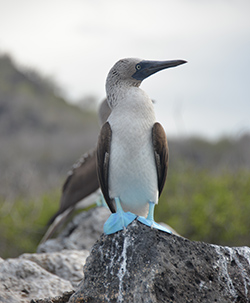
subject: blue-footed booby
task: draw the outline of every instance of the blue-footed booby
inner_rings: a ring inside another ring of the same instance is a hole
[[[168,232],[169,230],[154,222],[154,208],[156,204],[164,186],[167,174],[168,164],[168,147],[165,132],[161,124],[156,121],[153,105],[151,100],[143,90],[138,87],[144,79],[157,72],[164,69],[177,66],[187,62],[183,60],[161,61],[150,61],[133,58],[126,58],[118,61],[111,69],[108,74],[106,81],[106,89],[108,104],[111,109],[111,113],[106,122],[102,127],[99,137],[97,148],[97,170],[100,186],[105,199],[112,213],[104,226],[104,233],[111,234],[123,229],[129,224],[138,216],[138,220],[147,225]]]

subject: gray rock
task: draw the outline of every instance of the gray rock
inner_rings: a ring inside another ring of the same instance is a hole
[[[83,278],[83,266],[85,263],[86,259],[90,252],[86,250],[78,251],[80,250],[64,250],[60,252],[47,253],[37,254],[24,254],[19,257],[19,259],[25,259],[34,262],[40,266],[47,271],[61,278],[71,282],[74,288],[76,287]]]
[[[89,211],[81,213],[73,218],[73,219],[59,235],[57,238],[48,240],[46,242],[39,245],[37,251],[38,253],[53,252],[64,250],[66,249],[71,250],[90,250],[100,236],[103,232],[103,225],[110,215],[110,211],[104,207],[98,207],[89,210]]]
[[[32,299],[30,303],[68,303],[68,302],[70,298],[74,292],[75,291],[69,291],[71,292],[67,292],[63,293],[63,295],[52,298],[38,299]]]
[[[246,247],[236,248],[225,247],[190,241],[186,239],[155,230],[135,221],[125,230],[109,236],[103,235],[93,248],[84,268],[85,277],[76,291],[70,298],[70,303],[90,302],[134,302],[138,303],[165,302],[218,302],[222,303],[235,302],[250,302],[250,248]]]
[[[89,249],[93,245],[103,232],[103,225],[110,214],[109,210],[103,207],[100,207],[80,214],[74,218],[72,222],[70,222],[57,239],[53,239],[41,245],[38,250],[40,254],[23,254],[17,259],[9,259],[5,261],[0,258],[0,282],[2,282],[0,286],[0,302],[28,302],[32,299],[48,298],[48,297],[62,296],[64,292],[73,290],[83,278],[83,266],[89,253],[85,248]],[[58,302],[63,302],[61,298]],[[67,298],[67,294],[63,299]]]
[[[102,234],[103,225],[110,213],[106,208],[98,208],[76,216],[57,239],[50,240],[50,245],[42,244],[38,250],[47,250],[53,252],[37,254],[25,254],[16,259],[0,260],[0,302],[7,303],[23,302],[42,303],[119,302],[134,302],[138,303],[161,302],[221,302],[250,302],[250,248],[246,247],[230,248],[192,241],[152,229],[135,221],[125,230],[109,236]],[[82,248],[89,247],[99,238],[97,242],[93,247],[84,267],[84,277],[80,284],[76,286],[83,276],[82,268],[89,251],[81,251]],[[76,250],[53,251],[72,247]]]
[[[56,276],[48,272],[39,266],[35,263],[31,261],[22,259],[12,259],[2,260],[1,258],[0,265],[0,303],[25,303],[29,302],[33,298],[41,298],[61,295],[67,290],[72,290],[73,288],[70,282]]]

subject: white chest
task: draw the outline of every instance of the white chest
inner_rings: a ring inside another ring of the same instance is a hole
[[[157,176],[152,140],[152,128],[155,122],[155,117],[151,100],[147,97],[146,101],[144,93],[138,96],[131,95],[128,104],[114,109],[108,120],[111,126],[112,132],[109,172],[109,182],[110,198],[119,197],[121,201],[122,206],[125,211],[130,211],[138,215],[146,215],[148,208],[148,202],[152,201],[157,204],[158,196],[158,191]]]

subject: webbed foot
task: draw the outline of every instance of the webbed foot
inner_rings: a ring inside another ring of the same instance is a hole
[[[138,217],[138,221],[139,221],[144,224],[151,227],[171,234],[173,233],[170,230],[159,224],[154,221],[154,211],[155,203],[151,202],[149,202],[149,212],[147,218],[140,216]]]
[[[130,212],[124,212],[121,206],[119,198],[115,198],[116,208],[116,213],[111,214],[107,221],[105,222],[104,227],[104,233],[108,235],[108,234],[112,234],[118,231],[122,230],[128,226],[137,216],[134,214]]]

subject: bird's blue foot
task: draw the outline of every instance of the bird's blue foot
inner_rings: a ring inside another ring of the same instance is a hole
[[[154,221],[154,211],[155,203],[151,202],[149,202],[149,212],[147,218],[140,216],[138,217],[138,221],[139,221],[144,224],[151,227],[171,234],[173,233],[170,230],[159,224]]]
[[[108,234],[112,234],[118,231],[122,230],[128,226],[137,216],[134,214],[130,212],[124,212],[121,206],[119,198],[115,198],[116,208],[116,213],[111,214],[107,221],[105,222],[104,227],[104,233],[108,235]]]
[[[161,225],[157,223],[153,220],[150,220],[144,217],[140,216],[139,218],[138,216],[138,221],[139,221],[144,224],[151,227],[152,228],[154,228],[171,234],[173,233],[168,229]]]

